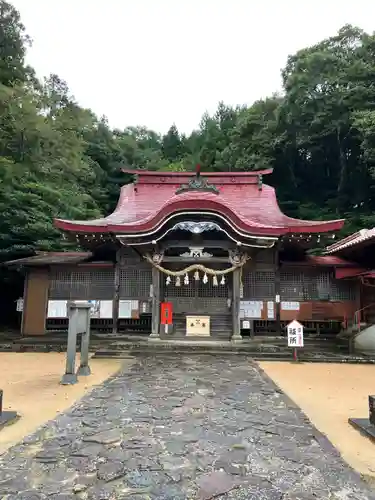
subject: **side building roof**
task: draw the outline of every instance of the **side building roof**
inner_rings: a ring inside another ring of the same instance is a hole
[[[39,252],[35,255],[27,257],[4,262],[3,265],[8,267],[29,266],[33,267],[53,265],[64,264],[78,264],[83,263],[89,260],[93,255],[91,252],[79,252],[73,251],[71,252]]]
[[[370,229],[362,229],[340,240],[329,246],[325,250],[325,255],[334,254],[342,252],[349,248],[352,249],[359,246],[366,245],[375,241],[375,228]]]

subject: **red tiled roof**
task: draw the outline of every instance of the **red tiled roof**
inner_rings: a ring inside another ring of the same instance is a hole
[[[325,251],[326,254],[330,254],[337,253],[349,247],[352,247],[363,243],[375,238],[375,228],[369,229],[363,229],[344,238],[327,247]]]
[[[367,278],[375,278],[375,270],[370,270],[372,271],[366,271],[366,272],[361,274],[362,277]]]
[[[116,210],[110,216],[90,221],[74,221],[55,219],[55,225],[62,230],[73,232],[108,232],[133,234],[157,229],[166,219],[177,212],[190,211],[207,211],[217,213],[233,223],[239,230],[256,235],[278,236],[288,233],[321,233],[339,230],[344,225],[344,220],[324,221],[304,221],[288,217],[282,213],[278,205],[274,189],[264,183],[259,190],[257,176],[269,174],[272,170],[256,172],[216,173],[201,174],[219,189],[219,194],[209,192],[191,191],[175,194],[177,188],[188,181],[193,175],[192,173],[179,173],[130,171],[139,176],[138,183],[123,186]]]
[[[296,265],[315,266],[338,267],[357,267],[358,265],[354,263],[340,258],[335,256],[317,256],[309,255],[311,256],[306,256],[305,260],[294,263]],[[293,264],[289,261],[286,261],[285,264]]]

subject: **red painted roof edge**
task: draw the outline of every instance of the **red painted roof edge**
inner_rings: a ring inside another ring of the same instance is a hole
[[[156,229],[168,216],[181,210],[192,210],[196,209],[196,200],[182,200],[164,208],[151,219],[144,223],[127,225],[123,224],[108,224],[101,226],[86,224],[78,224],[73,221],[68,221],[60,219],[54,219],[54,226],[66,232],[89,233],[118,233],[137,234]],[[243,221],[228,208],[223,206],[219,211],[217,206],[212,207],[218,203],[211,200],[206,200],[205,206],[201,209],[214,211],[227,217],[238,229],[253,235],[274,236],[280,236],[293,233],[309,234],[335,232],[339,230],[343,227],[345,220],[327,221],[322,221],[318,224],[312,225],[291,225],[287,227],[260,227],[256,225],[248,224]]]
[[[177,177],[175,178],[184,177],[192,177],[197,174],[193,171],[172,172],[164,171],[156,171],[136,170],[123,168],[120,170],[124,173],[131,174],[148,177]],[[274,168],[265,169],[263,170],[255,171],[237,172],[239,171],[232,172],[228,171],[222,172],[200,172],[201,177],[245,177],[247,176],[251,177],[255,177],[261,175],[267,175],[272,174]]]

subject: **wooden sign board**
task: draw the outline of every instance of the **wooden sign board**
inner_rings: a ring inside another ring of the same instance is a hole
[[[67,318],[67,301],[65,300],[48,300],[47,318]]]
[[[195,336],[210,337],[210,316],[186,316],[186,336]]]
[[[292,348],[303,347],[304,345],[304,337],[303,332],[304,328],[302,324],[295,320],[290,323],[287,326],[288,343],[288,347],[294,347]]]
[[[119,311],[118,315],[119,319],[126,319],[124,318],[131,319],[139,319],[139,301],[137,300],[120,300],[119,303]]]
[[[247,319],[262,319],[262,317],[264,305],[263,301],[257,301],[241,300],[240,303],[240,318]]]

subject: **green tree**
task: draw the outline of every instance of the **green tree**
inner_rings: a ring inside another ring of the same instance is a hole
[[[172,162],[182,159],[186,151],[186,150],[183,138],[181,137],[177,128],[175,124],[173,124],[168,131],[166,135],[163,136],[161,144],[161,148],[163,156],[167,161]]]
[[[25,33],[25,29],[21,21],[19,12],[8,2],[1,0],[0,3],[0,83],[7,86],[21,83],[25,81],[29,72],[29,68],[25,67],[24,61],[26,45],[31,41]]]

